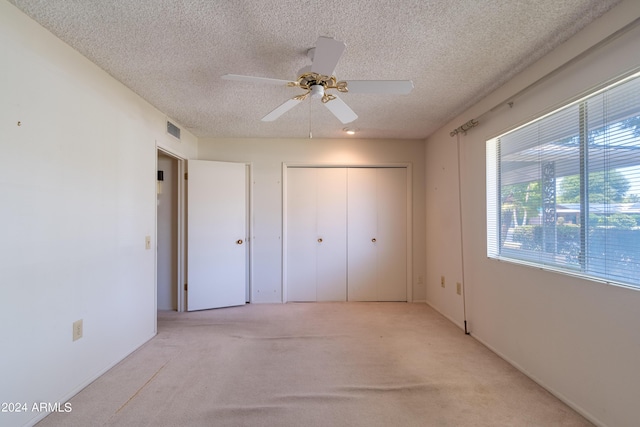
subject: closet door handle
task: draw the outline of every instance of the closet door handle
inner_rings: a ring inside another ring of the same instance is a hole
[[[377,241],[376,238],[372,238],[371,241],[371,242],[375,243]]]
[[[243,240],[241,239],[240,239],[236,241],[236,244],[241,245],[243,244]]]
[[[322,243],[323,241],[323,239],[322,238],[318,238],[317,241],[318,243]]]

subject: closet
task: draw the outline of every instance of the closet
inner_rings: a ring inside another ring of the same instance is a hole
[[[286,227],[285,279],[288,301],[407,301],[407,167],[288,167],[287,174],[285,215]]]
[[[346,221],[347,205],[347,172],[345,168],[290,168],[288,172],[287,185],[288,189],[286,210],[287,214],[287,265],[288,301],[345,301],[347,297],[347,225]]]

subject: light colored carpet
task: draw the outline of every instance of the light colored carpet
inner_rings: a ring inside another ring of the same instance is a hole
[[[43,420],[38,426],[392,426],[591,426],[588,421],[424,304],[390,303],[308,303],[294,304],[255,305],[189,313],[159,312],[157,336],[71,399],[73,411],[69,413],[54,413]]]

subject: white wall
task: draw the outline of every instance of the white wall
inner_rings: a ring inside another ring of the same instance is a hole
[[[402,163],[412,163],[413,178],[413,301],[425,301],[425,286],[416,282],[425,275],[424,262],[425,257],[424,226],[425,205],[424,200],[424,142],[405,140],[365,140],[355,139],[333,140],[311,139],[205,139],[199,141],[199,159],[242,162],[251,162],[253,166],[253,184],[251,188],[253,200],[253,253],[252,302],[282,302],[282,243],[283,221],[282,198],[282,163],[293,163],[355,165]]]
[[[156,144],[190,157],[197,152],[196,139],[185,131],[182,144],[165,135],[165,116],[5,1],[0,1],[0,135],[0,334],[2,338],[0,402],[64,402],[76,392],[154,335],[156,315],[154,249],[145,250],[145,236],[152,236],[151,247],[155,247]],[[0,425],[30,425],[46,414],[28,413],[0,413]],[[81,318],[84,323],[84,337],[72,343],[72,323]]]
[[[516,100],[512,108],[504,106],[484,116],[479,125],[460,137],[462,183],[462,232],[464,244],[464,270],[467,320],[471,334],[598,424],[612,426],[637,426],[640,415],[637,398],[640,394],[640,291],[617,287],[486,258],[485,141],[558,105],[567,99],[635,67],[640,67],[640,28],[635,28],[606,47],[564,70]],[[449,132],[463,123],[484,113],[589,47],[640,16],[640,1],[627,0],[569,41],[429,138],[426,146],[427,257],[427,302],[463,327],[463,301],[452,285],[463,277],[460,241],[456,139],[449,136]],[[440,275],[447,277],[447,287],[440,287]]]

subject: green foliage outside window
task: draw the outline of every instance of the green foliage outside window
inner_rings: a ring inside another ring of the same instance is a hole
[[[594,203],[612,203],[625,201],[625,196],[630,187],[629,180],[620,172],[616,170],[611,170],[607,172],[596,172],[590,173],[588,177],[589,187],[589,202]],[[558,198],[558,203],[579,203],[581,198],[580,191],[580,175],[572,175],[562,179],[560,186]]]

